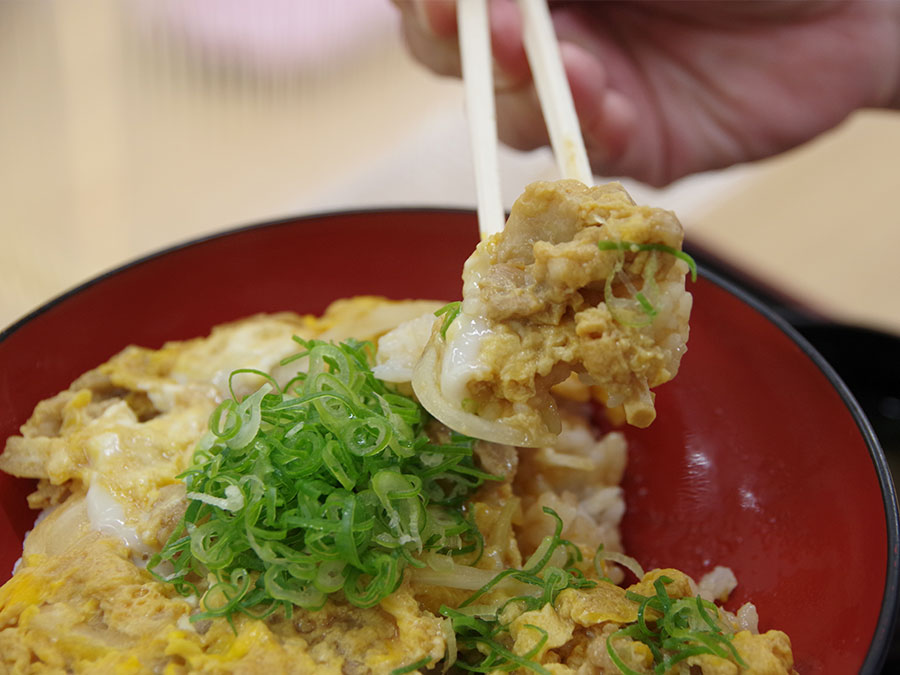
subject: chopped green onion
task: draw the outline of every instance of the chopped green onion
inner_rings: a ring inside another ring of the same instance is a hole
[[[630,300],[617,298],[613,292],[613,280],[622,270],[623,265],[621,259],[616,263],[605,281],[604,290],[604,301],[613,319],[622,325],[639,327],[649,325],[653,321],[656,311],[650,302],[639,292],[632,287],[631,291],[635,293],[635,298],[638,302],[638,308],[642,316],[632,319],[632,315],[636,313],[634,307],[628,307]]]
[[[425,433],[428,415],[414,400],[397,393],[371,374],[367,344],[351,341],[337,345],[295,338],[304,350],[283,363],[307,356],[309,368],[282,387],[266,374],[247,369],[233,372],[263,376],[263,386],[246,398],[224,400],[211,415],[209,432],[198,442],[191,467],[180,476],[186,484],[189,502],[179,527],[147,566],[157,579],[173,584],[181,595],[201,595],[201,611],[191,617],[192,622],[221,616],[231,623],[238,612],[261,620],[281,608],[290,617],[293,607],[318,610],[332,593],[342,593],[348,602],[362,608],[374,606],[401,584],[406,567],[425,567],[429,558],[451,560],[464,555],[469,566],[477,563],[485,544],[471,510],[461,508],[485,480],[499,480],[475,467],[472,439],[451,431],[448,443],[434,444]],[[549,675],[549,670],[535,661],[548,641],[547,631],[531,623],[523,626],[542,635],[526,654],[516,654],[508,647],[510,623],[516,616],[554,604],[562,591],[597,586],[579,570],[580,550],[562,536],[563,522],[554,510],[543,508],[555,521],[555,528],[520,569],[507,569],[493,576],[456,608],[440,607],[452,633],[445,657],[446,667],[482,673],[523,669]],[[672,599],[665,589],[671,578],[656,578],[652,596],[627,592],[625,597],[638,605],[636,621],[606,638],[609,659],[626,675],[635,675],[613,646],[613,640],[623,636],[646,644],[653,655],[655,672],[663,673],[692,655],[712,654],[746,667],[715,605],[698,597]],[[642,572],[629,557],[598,551],[593,562],[600,575],[600,560],[611,559]],[[392,671],[401,675],[427,667],[434,658],[427,656]],[[446,314],[442,334],[459,311],[459,303],[451,303],[437,314]],[[483,600],[489,593],[511,590],[521,595]],[[205,593],[198,588],[204,578],[210,581]]]
[[[634,308],[622,307],[623,302],[627,304],[628,300],[614,297],[612,288],[613,280],[623,271],[624,255],[620,257],[607,277],[604,288],[604,300],[614,319],[621,324],[640,327],[651,324],[659,312],[643,291],[637,291],[626,278],[626,284],[637,304]],[[666,253],[686,262],[692,274],[692,281],[696,281],[697,269],[695,261],[687,253],[660,243],[641,243],[612,240],[605,240],[597,243],[599,251],[613,251],[625,252],[654,251]],[[655,277],[657,267],[656,256],[650,258],[643,271],[644,288],[651,296],[656,294],[657,288]],[[628,315],[635,313],[637,309],[645,316],[641,319],[633,319]]]
[[[428,655],[409,665],[394,669],[390,675],[404,675],[417,670],[428,665],[431,659]]]
[[[545,539],[522,569],[508,569],[499,573],[454,609],[442,605],[441,614],[451,620],[459,652],[474,656],[483,656],[482,661],[475,663],[459,660],[454,664],[461,669],[483,673],[524,668],[543,674],[550,672],[532,660],[547,641],[547,633],[535,625],[526,626],[542,633],[543,637],[528,654],[519,656],[505,648],[496,638],[510,628],[502,619],[505,609],[514,603],[524,611],[538,610],[548,603],[553,604],[561,591],[567,588],[589,588],[595,586],[596,582],[585,578],[573,564],[581,560],[581,554],[573,543],[560,537],[563,527],[562,520],[554,510],[544,506],[543,511],[555,520],[554,534]],[[480,613],[478,618],[465,613],[465,609],[495,588],[507,578],[534,587],[534,595],[522,595],[511,598],[495,609]],[[550,565],[559,550],[566,551],[566,559],[562,567]]]
[[[697,265],[693,258],[688,254],[682,251],[660,243],[642,243],[614,240],[605,240],[597,243],[599,250],[604,251],[614,250],[635,252],[644,251],[655,251],[667,253],[687,263],[691,272],[691,280],[696,283],[697,277]]]
[[[655,595],[645,596],[631,592],[626,592],[626,598],[639,604],[636,622],[611,634],[606,640],[607,654],[624,675],[639,675],[625,664],[613,645],[613,640],[618,637],[627,637],[647,645],[654,657],[654,671],[659,674],[667,672],[677,663],[691,656],[702,654],[710,654],[732,661],[745,668],[746,664],[732,643],[733,633],[719,618],[716,605],[699,597],[670,598],[665,587],[672,579],[664,575],[654,580]],[[659,617],[650,619],[647,614],[649,608]]]
[[[441,337],[446,340],[446,332],[451,324],[461,312],[461,301],[454,301],[456,302],[451,302],[434,312],[435,317],[445,316],[440,331]]]
[[[222,616],[230,619],[237,612],[255,615],[282,607],[289,615],[292,607],[321,608],[330,593],[341,592],[354,606],[372,607],[398,587],[408,564],[422,565],[414,556],[426,550],[448,555],[479,554],[484,543],[473,520],[460,509],[484,480],[499,480],[474,466],[473,439],[452,432],[448,444],[433,444],[424,431],[429,418],[417,402],[391,389],[371,374],[367,344],[351,341],[337,345],[294,338],[305,349],[285,362],[308,356],[308,368],[282,388],[266,374],[246,369],[234,372],[264,376],[264,386],[242,400],[226,399],[211,415],[209,432],[198,444],[191,467],[181,475],[190,501],[180,524],[160,553],[152,557],[147,568],[185,595],[195,594],[201,578],[214,580],[201,599],[202,611],[192,619]]]
[[[658,310],[654,307],[642,292],[638,292],[635,297],[639,304],[643,310],[649,317],[654,318],[658,314]]]

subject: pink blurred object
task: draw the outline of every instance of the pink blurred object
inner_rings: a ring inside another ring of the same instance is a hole
[[[386,0],[132,0],[135,15],[142,27],[154,32],[161,31],[183,40],[191,47],[199,49],[208,58],[251,65],[270,70],[314,67],[340,60],[370,46],[395,30],[399,19],[398,11]]]

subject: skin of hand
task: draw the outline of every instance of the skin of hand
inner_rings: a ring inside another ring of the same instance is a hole
[[[664,185],[684,175],[774,155],[802,143],[837,125],[854,110],[866,107],[900,107],[900,3],[896,0],[715,0],[629,2],[598,0],[591,2],[550,2],[565,67],[594,172],[605,176],[631,176],[653,185]],[[515,148],[530,149],[549,143],[522,43],[522,18],[514,0],[490,0],[491,37],[494,56],[498,133],[502,141]],[[414,57],[440,75],[460,76],[460,65],[454,0],[394,0],[402,12],[404,36]]]

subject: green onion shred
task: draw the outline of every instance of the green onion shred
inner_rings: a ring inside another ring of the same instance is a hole
[[[426,666],[430,663],[431,659],[429,656],[425,656],[420,660],[405,666],[392,670],[390,675],[404,675],[408,673],[414,672]]]
[[[685,252],[660,243],[641,243],[616,240],[605,240],[597,243],[599,250],[603,251],[616,250],[624,252],[656,251],[666,253],[675,257],[685,262],[689,267],[691,274],[691,280],[696,283],[697,277],[697,265],[693,258]]]
[[[454,301],[456,302],[451,302],[434,312],[435,317],[445,316],[440,329],[440,334],[443,339],[446,339],[446,333],[449,327],[461,312],[461,301]]]
[[[483,673],[524,668],[543,675],[550,672],[533,660],[547,640],[546,632],[536,626],[527,626],[543,634],[541,640],[527,655],[517,655],[504,647],[499,638],[510,629],[501,619],[507,606],[517,605],[521,612],[539,610],[548,603],[554,603],[559,593],[566,588],[591,588],[598,583],[585,578],[575,564],[583,559],[579,550],[571,541],[561,538],[563,522],[554,510],[544,506],[543,511],[555,520],[555,530],[553,535],[546,537],[523,569],[508,569],[499,573],[490,581],[470,596],[457,609],[441,606],[441,614],[451,620],[456,637],[458,648],[462,655],[455,665],[464,670]],[[513,597],[506,601],[489,616],[471,616],[463,611],[508,578],[533,587],[533,593]],[[552,564],[559,549],[565,552],[565,560],[561,566]]]
[[[655,594],[648,597],[628,591],[625,597],[639,604],[637,621],[613,633],[607,638],[606,645],[609,657],[624,675],[640,675],[626,664],[613,646],[613,640],[620,637],[627,637],[645,644],[649,647],[654,657],[654,671],[659,674],[667,672],[676,664],[691,656],[703,654],[715,655],[736,663],[745,668],[746,664],[732,643],[733,633],[719,618],[718,609],[715,604],[699,597],[670,598],[665,587],[673,579],[661,576],[654,581]],[[652,610],[658,618],[648,619],[648,610]]]
[[[656,257],[651,257],[643,269],[643,291],[637,291],[629,285],[635,303],[614,297],[612,289],[613,281],[623,270],[625,252],[653,251],[669,254],[687,263],[690,269],[692,281],[697,281],[697,266],[692,257],[682,251],[660,243],[641,243],[617,240],[605,240],[597,243],[599,251],[618,251],[622,254],[605,281],[604,296],[606,304],[615,320],[622,324],[637,327],[648,325],[657,317],[658,311],[647,295],[654,296],[658,290],[655,279],[657,268]],[[637,303],[632,311],[627,305]]]
[[[306,357],[309,368],[281,388],[269,375],[246,369],[232,374],[253,373],[266,379],[262,387],[242,400],[227,399],[212,413],[209,432],[199,442],[190,468],[182,474],[190,501],[180,525],[147,567],[159,578],[172,583],[182,595],[198,594],[197,582],[207,577],[213,581],[201,598],[201,610],[192,620],[245,613],[260,618],[282,607],[289,616],[294,605],[309,609],[321,608],[329,594],[340,592],[357,607],[372,607],[397,588],[408,564],[422,565],[415,557],[424,550],[453,555],[480,553],[481,537],[473,521],[462,514],[466,500],[485,480],[496,479],[475,467],[472,439],[452,432],[447,444],[434,444],[425,433],[428,416],[417,402],[390,389],[371,373],[366,345],[352,340],[338,345],[295,338],[304,350],[283,363]]]
[[[309,368],[281,387],[267,374],[249,369],[234,371],[231,378],[248,373],[264,378],[263,386],[238,402],[234,392],[212,412],[209,431],[197,445],[191,467],[181,475],[190,501],[181,522],[160,552],[151,558],[147,567],[158,579],[172,583],[183,596],[201,595],[201,611],[192,616],[192,621],[224,616],[230,623],[237,612],[262,619],[280,608],[290,617],[293,607],[320,609],[330,594],[340,592],[353,606],[372,607],[398,588],[407,566],[425,566],[418,558],[423,551],[470,556],[466,564],[476,563],[484,543],[471,515],[463,508],[471,494],[487,480],[497,479],[474,466],[473,439],[451,432],[447,444],[434,444],[424,432],[429,416],[414,400],[391,389],[371,374],[367,344],[351,341],[338,344],[295,338],[303,350],[283,363],[307,357]],[[534,660],[549,639],[545,630],[532,624],[524,627],[541,635],[528,654],[516,655],[503,643],[512,617],[553,604],[562,590],[596,587],[576,566],[583,560],[579,548],[561,536],[563,522],[554,510],[542,509],[556,521],[553,535],[546,537],[522,569],[504,569],[454,609],[443,605],[440,610],[455,631],[458,653],[454,668],[479,673],[524,669],[544,675],[550,672]],[[645,643],[653,653],[656,673],[663,673],[692,654],[714,654],[745,666],[715,605],[698,597],[671,599],[664,586],[672,580],[664,576],[654,581],[655,595],[626,594],[639,605],[637,621],[611,634],[606,644],[610,659],[626,675],[635,675],[613,646],[613,640],[624,636]],[[531,588],[523,594],[483,607],[474,604],[508,580]],[[431,656],[392,671],[399,675],[430,666]],[[457,302],[437,312],[446,315],[442,333],[460,310]],[[202,595],[197,584],[204,578],[211,582]]]

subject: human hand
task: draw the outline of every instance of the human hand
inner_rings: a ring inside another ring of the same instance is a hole
[[[630,176],[655,185],[664,185],[684,175],[769,156],[787,150],[835,126],[854,110],[864,107],[900,107],[900,2],[885,0],[696,1],[684,3],[650,0],[643,2],[551,2],[551,7],[563,58],[593,169],[598,174]],[[499,137],[518,149],[531,149],[549,142],[522,43],[521,17],[514,0],[491,0],[490,8]],[[394,0],[403,12],[404,33],[413,56],[440,75],[460,76],[454,0]]]

